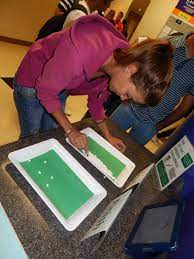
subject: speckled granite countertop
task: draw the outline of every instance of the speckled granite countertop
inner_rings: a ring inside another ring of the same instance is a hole
[[[131,159],[136,164],[136,168],[122,189],[117,188],[113,183],[104,178],[102,174],[68,144],[66,143],[64,135],[61,129],[57,129],[43,134],[39,134],[19,141],[11,144],[0,147],[0,161],[1,165],[0,172],[0,200],[29,258],[119,258],[125,258],[123,251],[123,246],[140,212],[145,205],[151,204],[167,200],[173,193],[165,192],[161,193],[154,188],[152,177],[147,177],[142,185],[135,193],[132,198],[128,201],[115,222],[100,248],[92,255],[89,254],[96,241],[96,237],[87,240],[81,243],[80,240],[88,230],[109,202],[122,192],[125,187],[135,176],[139,172],[154,161],[153,155],[148,151],[140,146],[124,133],[119,130],[109,121],[113,134],[123,139],[127,145],[127,149],[125,155]],[[66,231],[65,229],[31,187],[11,163],[7,159],[9,153],[19,149],[39,142],[50,138],[56,138],[86,169],[107,191],[108,195],[80,225],[75,231],[71,232]],[[90,120],[86,120],[77,124],[77,128],[81,129],[89,126],[95,129],[94,123]]]

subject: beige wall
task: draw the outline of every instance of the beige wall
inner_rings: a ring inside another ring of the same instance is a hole
[[[0,0],[0,35],[3,36],[29,41],[34,41],[35,38],[42,24],[50,17],[51,17],[58,2],[58,0],[14,0],[10,1],[4,0]],[[163,26],[167,20],[174,6],[177,4],[178,0],[152,0],[145,14],[135,32],[132,38],[132,41],[141,35],[147,35],[151,37],[156,37],[159,33]],[[111,5],[109,9],[114,9],[118,12],[123,11],[125,15],[128,9],[131,4],[132,0],[114,0]]]
[[[114,0],[111,4],[110,8],[108,9],[106,13],[110,10],[113,9],[117,12],[115,13],[118,14],[121,10],[124,14],[125,17],[126,12],[127,14],[128,9],[131,4],[133,0]]]
[[[142,19],[132,37],[131,42],[134,41],[137,37],[142,36],[148,36],[153,38],[158,36],[159,33],[166,22],[172,11],[178,2],[178,0],[152,0],[145,13]]]
[[[35,38],[41,26],[48,18],[52,16],[56,6],[59,0],[10,0],[12,1],[4,0],[0,0],[0,35],[3,36],[29,41],[34,41]]]

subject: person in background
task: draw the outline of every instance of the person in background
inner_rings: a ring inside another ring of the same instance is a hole
[[[89,15],[90,14],[101,14],[101,15],[109,8],[111,3],[114,0],[81,0],[77,2],[81,5],[85,7]],[[78,9],[76,10],[72,10],[68,15],[65,21],[63,28],[66,28],[71,26],[73,21],[74,21],[78,18],[84,15],[86,15],[84,12]]]
[[[127,39],[128,35],[128,24],[126,19],[124,19],[123,22],[123,34]]]
[[[108,21],[109,21],[114,25],[115,25],[115,21],[114,18],[116,11],[112,9],[111,9],[105,17]]]
[[[161,40],[150,40],[130,48],[129,44],[124,36],[115,29],[113,25],[104,18],[98,15],[89,15],[80,18],[74,22],[71,28],[60,31],[34,43],[24,57],[16,73],[14,89],[14,98],[19,118],[21,130],[21,137],[26,137],[56,127],[55,121],[61,126],[64,131],[64,137],[68,137],[71,143],[78,149],[87,151],[87,140],[86,136],[77,130],[69,121],[62,109],[63,105],[60,96],[63,91],[70,95],[88,95],[88,107],[92,118],[98,125],[106,140],[122,152],[125,150],[125,145],[122,141],[111,134],[106,124],[106,120],[103,104],[107,99],[110,94],[109,89],[117,94],[123,101],[131,98],[135,102],[151,105],[158,103],[168,87],[169,82],[171,78],[172,64],[171,58],[172,52],[172,47],[169,42]]]
[[[55,10],[54,16],[55,14],[55,16],[59,15],[63,15],[67,13],[67,15],[69,11],[70,11],[74,4],[76,4],[76,0],[61,0],[58,4]]]
[[[131,103],[127,105],[122,104],[115,110],[111,116],[111,118],[118,126],[124,130],[131,128],[130,135],[132,137],[141,144],[144,145],[159,131],[170,125],[183,117],[191,111],[194,105],[194,34],[188,34],[186,35],[179,35],[171,36],[167,39],[174,45],[175,49],[172,60],[174,66],[172,82],[169,88],[159,104],[154,107],[143,106],[139,104]]]
[[[75,20],[80,17],[83,16],[90,14],[94,12],[104,12],[110,5],[113,0],[65,0],[61,0],[58,5],[55,11],[55,15],[46,22],[40,30],[38,34],[37,40],[44,38],[48,36],[52,33],[60,31],[64,28],[70,27]]]
[[[123,26],[122,19],[124,15],[123,12],[119,12],[115,21],[115,28],[119,30],[122,34],[123,32]]]
[[[82,8],[82,6],[77,7],[78,1],[76,0],[61,0],[58,4],[55,10],[54,16],[49,19],[41,28],[36,39],[37,40],[44,38],[48,36],[52,33],[62,30],[66,18],[73,7],[77,8]],[[83,9],[86,13],[87,15],[87,10]],[[76,4],[76,7],[75,6]]]

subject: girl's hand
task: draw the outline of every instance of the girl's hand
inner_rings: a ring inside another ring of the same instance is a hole
[[[112,145],[116,148],[121,152],[123,153],[125,151],[126,147],[124,143],[121,139],[111,136],[112,137],[110,137],[107,139],[111,145]]]
[[[77,148],[77,149],[81,151],[83,150],[87,155],[88,153],[88,146],[87,139],[86,135],[77,130],[73,129],[68,135],[68,138],[71,144]]]

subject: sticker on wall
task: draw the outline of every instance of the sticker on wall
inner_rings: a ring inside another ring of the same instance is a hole
[[[178,17],[182,20],[187,22],[191,24],[194,24],[194,1],[192,0],[179,0],[178,4],[177,5],[174,9],[172,13]]]
[[[167,187],[186,171],[192,166],[194,165],[194,149],[187,136],[185,136],[173,147],[158,161],[156,165],[156,169],[160,186],[160,189],[163,190]]]

